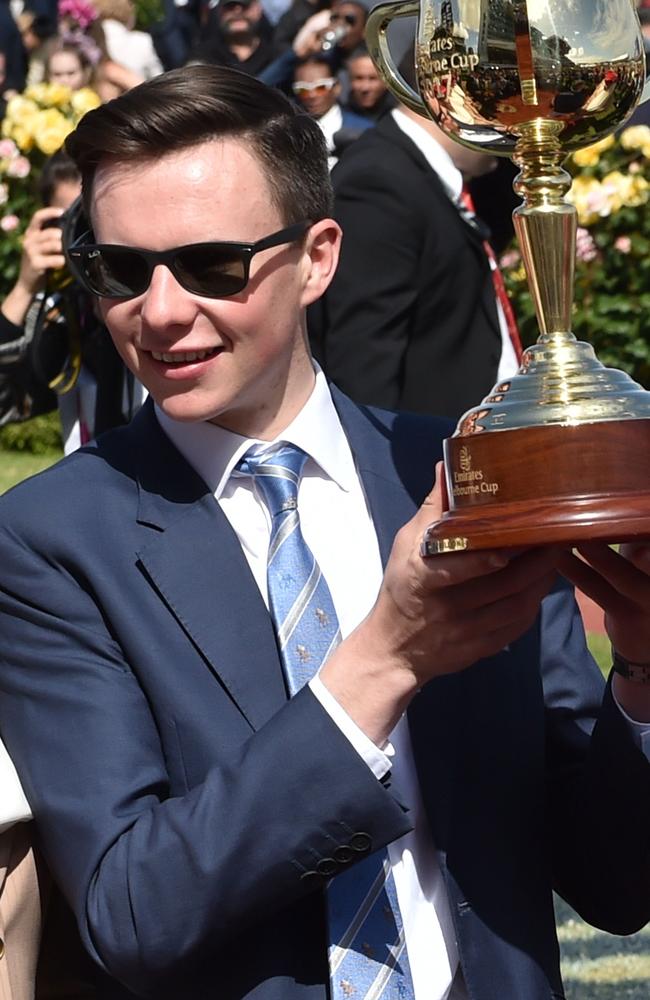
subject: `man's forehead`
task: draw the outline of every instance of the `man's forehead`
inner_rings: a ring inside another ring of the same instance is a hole
[[[162,156],[157,154],[137,156],[130,160],[108,157],[103,159],[97,167],[93,187],[94,195],[109,190],[114,191],[150,183],[155,177],[164,180],[178,178],[186,187],[178,195],[186,195],[192,191],[204,187],[223,187],[229,182],[236,182],[242,170],[260,172],[262,168],[258,158],[241,137],[218,137],[168,152]]]
[[[111,223],[114,211],[124,214],[138,212],[140,201],[144,201],[162,216],[174,215],[179,219],[191,211],[195,217],[202,212],[211,214],[211,209],[246,212],[247,208],[258,213],[272,201],[269,185],[261,161],[242,138],[235,137],[220,137],[159,156],[141,156],[129,160],[106,158],[98,165],[93,182],[90,203],[91,223],[96,230],[98,223]]]

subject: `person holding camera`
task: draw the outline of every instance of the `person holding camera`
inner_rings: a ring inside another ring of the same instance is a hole
[[[0,424],[21,421],[58,407],[65,454],[71,452],[103,431],[127,422],[143,400],[143,390],[126,372],[104,326],[96,315],[90,299],[76,284],[65,268],[66,263],[63,251],[63,228],[72,219],[68,214],[80,193],[80,175],[75,165],[62,150],[46,161],[40,180],[40,195],[44,206],[35,212],[24,234],[23,251],[17,281],[0,306]]]
[[[313,56],[321,56],[329,65],[332,75],[338,74],[341,90],[341,100],[346,101],[348,96],[349,82],[346,61],[350,54],[363,42],[367,12],[365,0],[334,0],[330,9],[321,10],[309,17],[297,33],[290,48],[273,61],[258,78],[268,85],[277,87],[289,94],[296,69],[300,62]]]

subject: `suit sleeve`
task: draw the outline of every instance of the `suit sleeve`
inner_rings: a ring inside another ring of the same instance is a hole
[[[401,378],[412,319],[411,314],[418,295],[417,277],[424,245],[423,213],[415,210],[416,199],[399,185],[399,173],[374,163],[371,170],[355,165],[354,159],[334,172],[335,215],[344,232],[339,268],[319,310],[315,312],[314,340],[322,345],[316,349],[328,377],[356,401],[393,409],[399,408]],[[435,263],[430,277],[435,281]]]
[[[548,790],[549,794],[548,825],[556,889],[587,921],[615,934],[630,934],[644,925],[650,917],[650,764],[635,743],[625,720],[614,701],[609,683],[603,696],[602,675],[585,648],[581,618],[564,587],[543,603],[541,655],[546,717]]]
[[[46,857],[76,916],[86,947],[100,965],[138,995],[157,997],[173,975],[203,961],[254,926],[326,884],[317,866],[361,831],[376,850],[411,828],[405,810],[373,775],[307,687],[289,702],[230,757],[227,765],[216,762],[203,782],[185,794],[172,797],[160,736],[145,692],[112,635],[105,612],[96,602],[91,582],[82,575],[73,555],[43,549],[48,510],[43,510],[38,547],[7,526],[7,506],[0,536],[0,729],[16,765],[42,835]],[[133,609],[133,629],[138,627],[137,607]]]

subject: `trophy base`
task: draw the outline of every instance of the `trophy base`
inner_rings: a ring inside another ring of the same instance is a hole
[[[650,539],[650,419],[595,422],[573,426],[538,426],[506,431],[454,437],[445,442],[445,471],[450,510],[427,530],[422,550],[427,554],[506,547],[533,546],[562,543],[570,545],[589,540],[611,542]]]
[[[613,543],[646,539],[650,540],[650,494],[622,497],[605,497],[559,501],[543,500],[494,505],[489,512],[476,510],[448,513],[426,531],[426,553],[430,555],[456,551],[559,544],[575,545],[582,541],[597,540]]]

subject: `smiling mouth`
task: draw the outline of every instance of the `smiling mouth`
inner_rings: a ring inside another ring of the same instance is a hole
[[[183,364],[198,361],[202,361],[212,357],[218,353],[221,349],[220,347],[215,347],[211,349],[187,352],[161,353],[153,351],[150,352],[154,360],[168,363]]]

